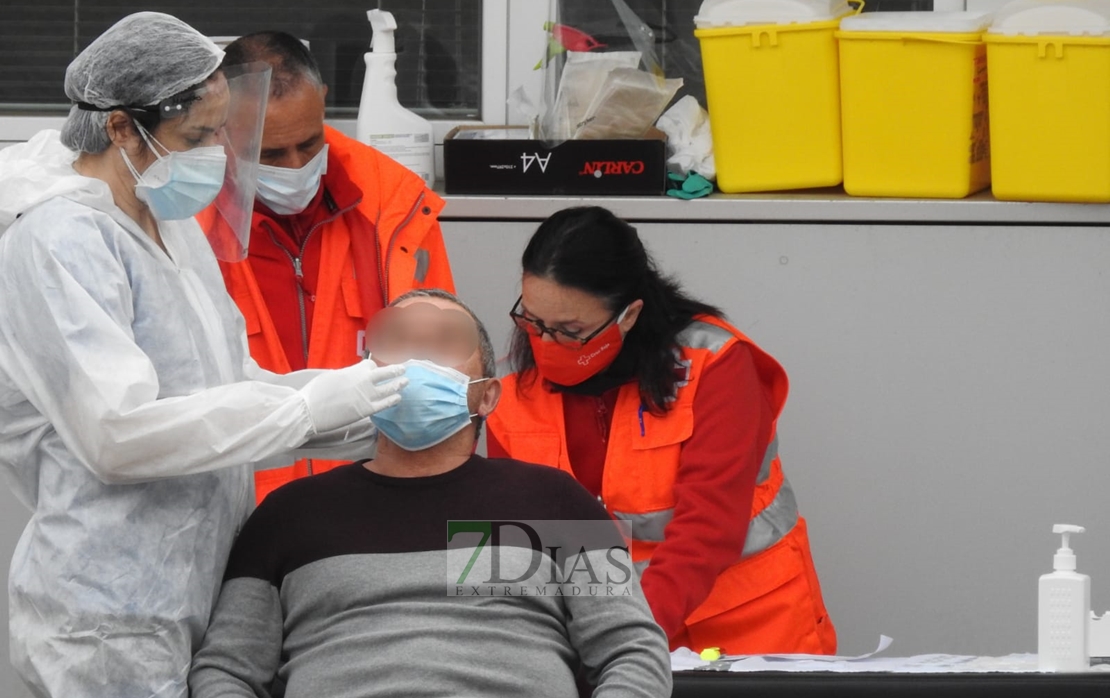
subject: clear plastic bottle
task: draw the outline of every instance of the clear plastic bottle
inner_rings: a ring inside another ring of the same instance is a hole
[[[391,13],[375,9],[367,12],[373,31],[371,51],[365,54],[366,71],[356,128],[356,139],[382,152],[422,177],[429,188],[435,181],[434,158],[434,142],[432,126],[427,120],[400,105],[397,95],[395,62],[396,58],[394,34],[398,24]]]
[[[1040,671],[1053,672],[1083,672],[1089,669],[1088,627],[1090,612],[1090,577],[1076,572],[1076,557],[1069,545],[1069,534],[1085,532],[1083,527],[1056,523],[1052,532],[1062,535],[1062,546],[1054,557],[1054,572],[1040,576],[1038,611],[1038,662]]]

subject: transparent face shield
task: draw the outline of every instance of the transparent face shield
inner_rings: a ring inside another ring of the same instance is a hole
[[[224,147],[227,157],[224,184],[213,205],[199,215],[198,219],[217,258],[226,262],[239,262],[247,256],[254,203],[258,179],[260,150],[272,68],[266,63],[258,62],[225,69],[229,95],[227,119],[218,136],[218,143]]]

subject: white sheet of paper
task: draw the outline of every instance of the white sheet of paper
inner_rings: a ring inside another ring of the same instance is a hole
[[[722,660],[746,661],[750,659],[759,659],[768,662],[798,662],[811,661],[825,663],[833,663],[857,661],[864,660],[882,652],[891,646],[893,639],[881,634],[877,648],[871,652],[853,657],[830,655],[796,654],[737,655],[722,656]]]
[[[683,647],[671,652],[671,665],[672,671],[685,671],[697,669],[708,666],[710,662],[700,658],[699,654],[689,648]]]
[[[718,666],[731,662],[734,667],[738,664],[754,667],[763,667],[768,664],[795,664],[808,661],[819,663],[827,668],[810,669],[828,671],[827,665],[842,662],[862,660],[873,656],[889,648],[893,641],[890,637],[881,634],[877,648],[872,652],[854,657],[800,654],[754,655],[726,655],[715,661]],[[699,654],[688,648],[680,648],[671,653],[672,671],[684,671],[704,668],[709,666],[711,662],[701,659]],[[771,668],[730,668],[735,671],[797,670],[775,666]]]
[[[727,670],[733,672],[825,672],[848,673],[874,672],[881,673],[1034,673],[1038,671],[1037,654],[1014,654],[998,657],[983,657],[963,655],[929,654],[906,657],[882,657],[876,656],[891,647],[892,638],[882,635],[874,651],[858,656],[840,656],[793,654],[761,655],[729,655],[713,662],[702,660],[699,655],[688,648],[681,648],[671,653],[672,671],[705,670]],[[1092,666],[1090,672],[1110,673],[1110,663]]]
[[[1036,673],[1038,669],[1037,654],[1015,654],[999,657],[981,657],[961,655],[929,654],[907,657],[865,657],[823,661],[808,659],[793,661],[764,661],[759,657],[749,657],[731,664],[728,671],[741,672],[770,671],[782,672],[891,673]],[[1091,667],[1090,672],[1110,673],[1110,665],[1098,665]]]

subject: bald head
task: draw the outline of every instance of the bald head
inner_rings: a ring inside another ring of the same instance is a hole
[[[265,31],[243,36],[226,46],[223,66],[228,67],[256,62],[267,62],[272,68],[270,91],[271,99],[281,99],[306,83],[317,89],[324,86],[318,65],[308,48],[296,37],[288,33],[275,31]]]
[[[465,312],[473,323],[478,335],[478,358],[482,377],[490,378],[496,376],[496,357],[490,337],[484,324],[467,304],[453,294],[438,288],[412,289],[390,303],[390,308],[402,308],[418,302],[429,303],[443,310],[457,309]]]

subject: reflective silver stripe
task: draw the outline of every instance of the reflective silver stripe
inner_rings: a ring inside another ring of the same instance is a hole
[[[668,509],[644,514],[635,514],[613,511],[612,516],[628,524],[630,530],[630,534],[633,539],[649,542],[662,542],[664,538],[664,529],[673,517],[674,509]]]
[[[798,516],[794,495],[786,478],[772,501],[750,524],[743,555],[753,554],[768,548],[793,528]],[[628,524],[632,538],[647,542],[663,542],[665,527],[673,520],[674,508],[649,513],[637,514],[615,511],[611,512],[614,517]],[[770,475],[771,465],[778,452],[777,435],[768,446],[757,479],[757,485],[766,482]]]
[[[756,481],[757,485],[762,484],[767,481],[770,475],[772,462],[778,456],[778,439],[777,433],[766,449],[763,461]]]
[[[764,551],[781,541],[796,525],[799,517],[795,496],[791,486],[785,478],[773,501],[750,522],[741,557],[746,558]],[[645,515],[633,515],[613,512],[614,517],[631,522],[633,538],[653,542],[662,542],[662,528],[673,517],[673,510]],[[659,538],[651,539],[642,537],[642,529],[638,529],[637,525],[644,526],[645,522],[638,520],[647,517],[658,517],[658,520],[648,522],[647,526],[658,526]],[[637,570],[641,575],[650,563],[650,559],[634,563]],[[662,514],[666,515],[665,521],[660,525],[657,521],[663,519]]]
[[[768,549],[778,542],[794,528],[799,517],[795,496],[789,482],[784,478],[780,488],[771,503],[750,522],[747,535],[741,557],[748,557]]]
[[[679,347],[694,349],[706,349],[712,352],[718,352],[730,340],[734,338],[733,334],[718,326],[702,321],[693,321],[677,335],[676,342]]]
[[[416,283],[423,284],[427,276],[430,266],[430,255],[428,251],[422,248],[418,248],[415,253],[416,268],[414,276]]]

